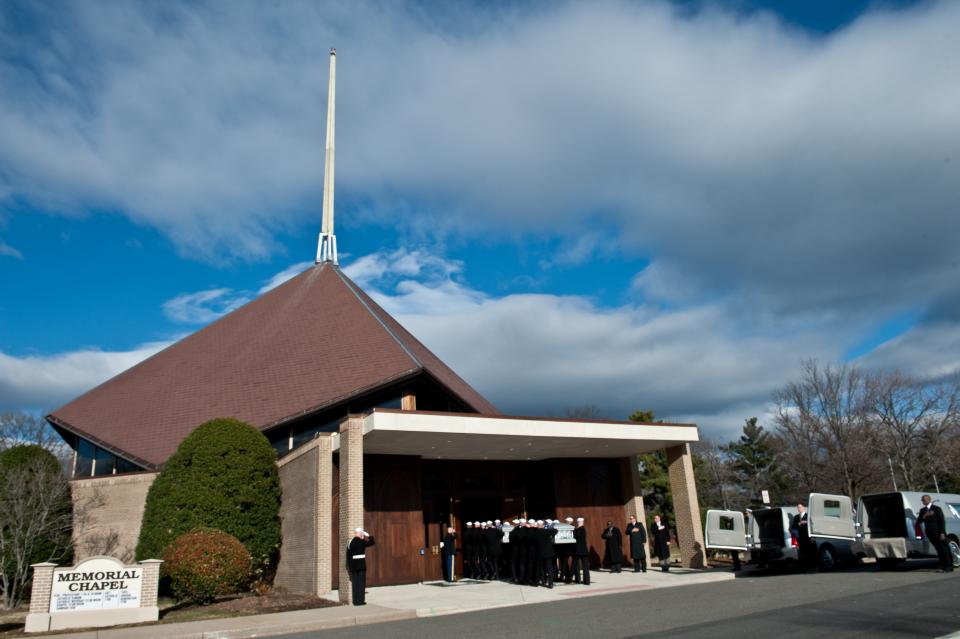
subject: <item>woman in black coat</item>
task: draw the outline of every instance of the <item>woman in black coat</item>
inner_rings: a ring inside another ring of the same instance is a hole
[[[630,541],[630,555],[634,563],[634,572],[646,572],[646,545],[647,537],[645,528],[643,523],[637,521],[636,517],[631,515],[625,529],[625,531]]]
[[[670,531],[665,520],[661,520],[660,515],[655,515],[653,523],[650,529],[650,533],[653,539],[653,547],[652,554],[660,559],[661,570],[664,572],[669,572],[670,549],[669,548]]]
[[[611,572],[620,573],[623,555],[622,550],[622,538],[621,531],[613,525],[612,521],[608,521],[602,537],[605,541],[605,561],[609,563],[611,567]]]

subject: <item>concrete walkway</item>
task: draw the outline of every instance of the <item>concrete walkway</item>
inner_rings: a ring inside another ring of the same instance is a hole
[[[735,576],[728,569],[710,570],[691,570],[672,568],[669,574],[651,570],[646,573],[625,572],[618,574],[591,572],[591,586],[558,584],[553,589],[518,586],[502,582],[462,580],[452,584],[441,582],[371,588],[367,592],[367,605],[362,607],[336,607],[200,621],[93,630],[58,635],[38,635],[47,639],[219,639],[242,639],[292,633],[307,632],[496,608],[618,593],[733,580]],[[327,598],[337,601],[338,593],[334,592]]]
[[[367,591],[367,602],[383,608],[415,613],[419,617],[425,617],[512,606],[659,588],[716,582],[735,579],[730,569],[706,570],[695,570],[672,568],[669,573],[651,570],[646,573],[627,571],[617,574],[606,572],[591,572],[591,586],[558,583],[553,589],[515,585],[503,582],[476,581],[468,579],[449,584],[442,582],[372,588]],[[339,595],[335,592],[327,597],[335,601]]]

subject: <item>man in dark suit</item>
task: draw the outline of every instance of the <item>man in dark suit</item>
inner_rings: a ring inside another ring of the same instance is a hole
[[[441,553],[443,561],[443,571],[444,581],[450,583],[454,581],[455,574],[456,536],[455,530],[453,526],[449,526],[441,542]]]
[[[643,524],[639,522],[635,516],[631,515],[625,528],[625,532],[630,542],[630,555],[634,563],[634,572],[646,572],[646,545],[647,537],[645,528]]]
[[[811,573],[816,572],[816,546],[810,536],[809,527],[809,516],[805,504],[801,503],[797,505],[798,514],[793,517],[791,528],[791,532],[797,540],[798,546],[798,559],[801,566],[806,573]]]
[[[587,534],[584,525],[584,517],[578,517],[576,521],[576,526],[573,533],[575,542],[573,553],[573,578],[575,583],[581,583],[581,569],[583,579],[582,583],[585,585],[590,585],[590,575],[589,546],[587,542]]]
[[[952,558],[949,547],[949,541],[946,536],[946,527],[944,515],[940,507],[931,503],[931,495],[923,495],[921,499],[923,506],[918,514],[918,521],[923,523],[924,531],[927,538],[937,551],[940,567],[938,572],[953,572]]]
[[[357,606],[365,604],[366,564],[366,548],[375,545],[375,539],[361,528],[355,528],[354,536],[348,544],[346,552],[346,561],[352,584],[352,603]]]
[[[612,521],[607,521],[605,529],[601,536],[605,541],[605,562],[609,563],[611,572],[616,573],[622,572],[621,567],[623,554],[622,551],[622,535],[620,529],[614,526]]]
[[[670,532],[666,521],[661,519],[660,515],[655,515],[650,531],[653,541],[652,555],[660,559],[660,564],[662,572],[668,572],[670,564]]]

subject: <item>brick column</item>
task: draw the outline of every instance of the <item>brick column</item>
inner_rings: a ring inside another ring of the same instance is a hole
[[[339,496],[340,500],[339,525],[339,545],[340,549],[339,570],[339,601],[352,605],[352,584],[346,562],[346,549],[356,527],[362,527],[364,510],[363,487],[363,420],[357,416],[349,416],[340,426],[339,475]]]
[[[321,596],[330,592],[332,587],[332,580],[330,524],[332,516],[332,436],[320,436],[316,450],[318,456],[317,469],[316,520],[315,538],[316,542],[316,578],[315,595]]]
[[[33,572],[29,611],[25,621],[25,631],[29,633],[34,632],[49,632],[51,615],[49,613],[54,573],[56,567],[54,563],[45,562],[32,565]]]
[[[691,453],[688,444],[684,444],[666,448],[666,452],[675,518],[675,526],[682,566],[692,568],[705,568],[705,547]]]
[[[47,613],[49,610],[52,589],[54,569],[58,564],[47,562],[42,563],[32,564],[33,572],[29,612],[32,613]]]
[[[649,544],[650,540],[649,530],[645,515],[645,507],[643,502],[638,465],[638,460],[636,456],[621,458],[621,469],[622,489],[624,501],[625,521],[633,514],[647,531],[647,541],[645,545],[646,555],[649,561],[651,556]]]
[[[150,559],[137,562],[142,568],[143,575],[141,585],[140,608],[157,607],[158,588],[160,576],[160,565],[164,562],[161,560]]]

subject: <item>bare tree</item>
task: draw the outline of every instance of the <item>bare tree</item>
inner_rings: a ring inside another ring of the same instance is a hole
[[[34,563],[59,560],[70,553],[73,520],[69,485],[58,464],[50,457],[34,456],[21,463],[3,463],[0,467],[0,584],[4,607],[11,608],[18,606],[22,600],[26,583],[30,576],[30,566]],[[4,462],[10,457],[5,454]]]
[[[34,444],[38,445],[52,453],[64,464],[68,461],[72,454],[71,450],[57,432],[40,416],[24,412],[5,412],[0,415],[0,451],[17,445]]]
[[[721,445],[705,437],[691,446],[693,453],[699,461],[695,474],[698,486],[698,493],[701,503],[720,506],[726,510],[736,507],[742,507],[740,495],[743,491],[735,485],[729,463]]]
[[[875,484],[881,470],[875,451],[876,435],[872,426],[870,411],[872,400],[864,375],[856,367],[847,365],[821,367],[813,360],[804,361],[802,379],[787,385],[774,395],[778,413],[777,426],[782,440],[786,443],[788,452],[783,461],[808,483],[807,488],[814,490],[821,487],[840,491],[852,497],[858,495],[867,486]]]

